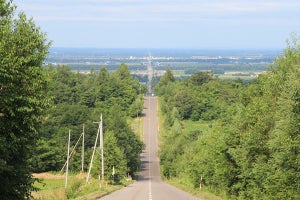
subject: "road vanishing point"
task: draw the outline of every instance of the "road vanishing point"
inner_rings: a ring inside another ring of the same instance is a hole
[[[141,170],[138,176],[138,180],[134,183],[122,189],[104,197],[99,200],[200,200],[190,194],[189,194],[174,187],[163,182],[161,178],[160,173],[158,151],[158,142],[157,138],[158,130],[157,103],[157,98],[150,96],[145,97],[144,108],[143,135],[144,142],[146,146],[145,150],[141,154],[141,159],[142,163]]]

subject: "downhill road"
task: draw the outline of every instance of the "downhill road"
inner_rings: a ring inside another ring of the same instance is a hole
[[[144,110],[145,117],[144,118],[143,132],[144,142],[146,146],[145,150],[141,154],[142,163],[141,170],[138,177],[138,181],[131,185],[102,198],[100,200],[194,200],[199,199],[189,194],[178,189],[165,183],[161,180],[160,173],[158,153],[158,149],[157,134],[158,130],[157,107],[157,98],[148,96],[149,97],[145,97]]]

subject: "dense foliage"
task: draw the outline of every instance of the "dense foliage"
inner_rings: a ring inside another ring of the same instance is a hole
[[[28,161],[32,147],[37,138],[37,126],[42,120],[41,116],[48,103],[44,97],[47,90],[47,79],[43,69],[42,64],[46,56],[49,45],[44,34],[35,25],[32,20],[27,19],[23,13],[20,13],[18,17],[14,16],[14,7],[10,1],[0,0],[0,178],[0,199],[21,199],[28,198],[33,187],[34,180],[31,176],[31,170]]]
[[[85,157],[84,170],[87,170],[91,157],[92,150],[96,137],[98,125],[93,122],[99,121],[101,113],[103,116],[105,169],[107,178],[110,178],[114,166],[117,173],[115,177],[122,177],[129,173],[132,175],[138,170],[140,162],[138,156],[143,146],[137,135],[132,131],[127,122],[129,116],[135,116],[143,111],[143,93],[146,89],[140,86],[137,79],[132,78],[126,65],[122,64],[116,72],[108,72],[104,67],[98,72],[92,69],[89,74],[76,73],[72,72],[69,66],[47,66],[47,71],[49,75],[50,88],[49,95],[53,101],[53,105],[47,112],[47,117],[40,129],[41,136],[36,146],[34,155],[31,160],[32,165],[34,166],[35,172],[52,171],[57,171],[62,168],[66,160],[68,129],[71,129],[71,146],[73,149],[83,130],[83,123],[85,126]],[[81,169],[81,143],[70,159],[70,170],[79,172]],[[93,167],[93,175],[97,175],[98,171],[101,167],[98,154],[97,153]]]
[[[188,80],[179,81],[172,78],[172,72],[168,71],[158,84],[155,93],[160,95],[160,104],[161,110],[164,115],[164,129],[162,133],[165,142],[163,142],[160,155],[163,175],[169,178],[178,177],[184,183],[193,187],[199,187],[199,178],[203,177],[204,186],[206,189],[224,196],[230,199],[300,199],[300,87],[300,47],[297,42],[292,41],[281,56],[276,59],[266,74],[247,84],[237,81],[224,81],[212,78],[211,74],[202,72],[194,75]]]
[[[103,114],[104,149],[106,177],[109,179],[112,173],[112,168],[115,167],[115,177],[122,177],[129,173],[133,175],[138,169],[140,162],[138,157],[143,145],[138,137],[131,129],[127,122],[128,116],[136,116],[137,113],[141,113],[143,108],[143,97],[144,87],[141,87],[137,79],[132,78],[126,65],[122,64],[116,72],[109,72],[104,68],[99,71],[99,73],[92,69],[88,74],[77,73],[72,72],[69,66],[48,66],[47,69],[50,79],[50,86],[49,95],[53,101],[53,106],[47,112],[47,116],[43,124],[39,129],[41,136],[36,146],[34,156],[32,157],[31,162],[36,172],[51,171],[57,171],[62,168],[66,160],[68,129],[71,129],[71,147],[74,147],[82,132],[83,124],[85,125],[85,159],[84,170],[87,170],[91,157],[92,148],[95,142],[98,126],[94,122],[99,121],[100,114]],[[79,172],[81,169],[81,142],[70,161],[70,170]],[[93,175],[97,176],[98,171],[101,167],[98,154],[97,153],[93,167]]]

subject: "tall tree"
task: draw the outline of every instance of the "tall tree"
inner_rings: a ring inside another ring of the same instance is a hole
[[[212,79],[212,73],[210,72],[199,72],[197,73],[192,75],[190,80],[191,80],[192,83],[196,85],[202,85],[203,83],[207,83],[208,81]]]
[[[47,107],[47,100],[44,98],[47,84],[47,79],[42,68],[42,64],[46,56],[48,50],[49,44],[46,39],[46,37],[34,23],[33,20],[26,18],[25,14],[20,13],[18,17],[14,17],[14,7],[11,1],[7,2],[3,0],[0,1],[0,97],[0,186],[0,199],[25,199],[29,198],[31,190],[33,190],[33,184],[34,180],[31,175],[30,166],[28,162],[31,148],[35,142],[37,135],[36,127],[41,120],[41,115],[45,107]]]
[[[168,94],[168,93],[170,90],[170,83],[171,83],[175,82],[175,78],[171,70],[171,69],[168,68],[165,73],[160,79],[158,83],[155,87],[154,90],[157,95],[164,95]]]

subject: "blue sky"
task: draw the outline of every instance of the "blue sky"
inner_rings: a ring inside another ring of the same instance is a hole
[[[285,48],[287,39],[292,32],[300,33],[300,0],[295,0],[14,0],[19,10],[24,11],[28,17],[32,17],[37,25],[41,27],[42,31],[47,33],[48,39],[53,41],[53,47],[84,47],[107,48],[185,48],[208,49],[252,49]]]

